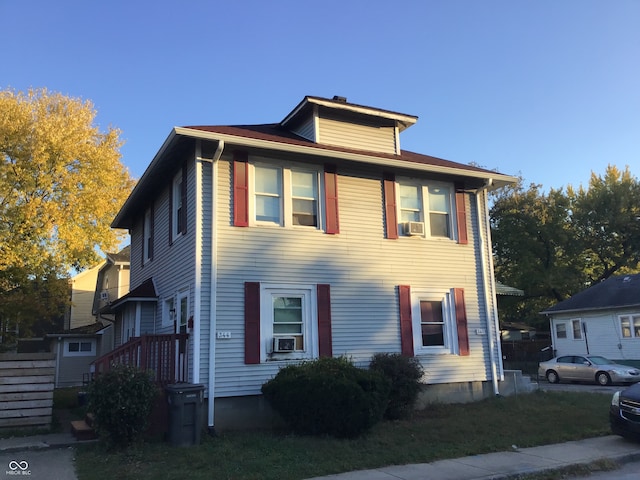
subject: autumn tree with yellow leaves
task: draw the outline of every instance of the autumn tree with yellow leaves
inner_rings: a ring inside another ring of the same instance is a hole
[[[0,320],[19,316],[20,305],[16,298],[28,299],[31,308],[44,297],[51,298],[48,285],[59,283],[73,269],[80,271],[99,262],[99,251],[113,251],[117,249],[124,233],[109,228],[111,222],[133,187],[134,182],[120,160],[120,131],[111,127],[102,133],[95,123],[96,112],[91,102],[40,89],[18,92],[9,89],[0,91]]]

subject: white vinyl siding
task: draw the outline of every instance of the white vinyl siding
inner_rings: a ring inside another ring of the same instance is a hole
[[[397,154],[396,133],[396,128],[391,126],[361,125],[363,124],[350,123],[343,120],[332,118],[321,117],[319,120],[319,136],[318,143],[342,147],[386,153]]]
[[[306,139],[311,141],[315,141],[315,120],[313,116],[309,116],[303,123],[293,129],[293,133],[294,133]]]
[[[551,323],[552,332],[554,332],[553,341],[553,347],[558,355],[587,354],[587,346],[590,354],[603,356],[619,362],[627,360],[640,358],[640,337],[631,338],[625,337],[621,326],[620,319],[640,315],[637,310],[625,309],[615,309],[589,312],[581,312],[581,323],[583,324],[582,339],[574,339],[572,333],[572,320],[576,319],[575,314],[556,314],[552,316]],[[567,338],[558,338],[556,333],[558,324],[565,324],[567,331]]]
[[[381,171],[339,168],[340,235],[326,235],[321,230],[269,228],[265,226],[233,227],[230,222],[231,202],[229,191],[231,183],[231,158],[224,155],[218,166],[219,177],[217,184],[218,252],[217,331],[228,332],[231,338],[216,339],[216,396],[259,395],[261,385],[278,372],[279,364],[244,365],[244,282],[299,284],[330,284],[332,325],[333,356],[347,355],[360,365],[367,365],[374,352],[400,352],[398,284],[420,285],[424,289],[464,288],[471,356],[431,355],[425,356],[425,383],[485,381],[490,378],[488,334],[494,329],[487,327],[483,297],[478,291],[480,266],[476,260],[478,226],[475,203],[467,201],[469,245],[461,245],[451,242],[405,242],[384,239]]]

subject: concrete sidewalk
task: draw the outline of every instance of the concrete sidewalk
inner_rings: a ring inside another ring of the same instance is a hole
[[[640,443],[635,443],[616,436],[605,436],[553,445],[519,449],[515,448],[511,451],[486,454],[419,464],[383,467],[376,469],[355,471],[315,478],[310,480],[413,480],[423,479],[444,480],[481,480],[514,478],[522,474],[529,474],[558,469],[574,465],[587,464],[600,460],[609,460],[619,463],[623,463],[640,460]],[[72,447],[84,442],[79,442],[69,433],[38,435],[27,437],[0,439],[0,478],[3,471],[9,472],[27,466],[31,479],[76,480]]]
[[[307,480],[416,480],[423,479],[446,480],[491,480],[515,478],[519,475],[536,473],[608,459],[619,463],[623,463],[640,460],[640,443],[634,443],[617,436],[607,436],[553,445],[519,449],[515,448],[511,451],[486,454],[419,464],[383,467],[377,469],[356,471],[316,478]]]

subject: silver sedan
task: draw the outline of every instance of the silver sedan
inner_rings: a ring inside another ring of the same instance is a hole
[[[539,364],[538,375],[545,378],[551,383],[557,383],[561,381],[572,381],[595,382],[601,385],[608,385],[612,383],[634,383],[640,381],[640,370],[629,366],[619,364],[604,357],[592,355],[564,355],[552,359]]]

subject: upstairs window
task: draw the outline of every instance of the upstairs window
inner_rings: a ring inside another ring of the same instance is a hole
[[[170,215],[170,242],[174,241],[179,237],[187,233],[187,216],[186,212],[187,206],[187,179],[186,162],[183,167],[173,179],[170,191],[171,214]]]
[[[323,229],[326,234],[339,234],[338,181],[336,165],[326,164],[324,168],[267,159],[259,159],[250,162],[247,152],[235,150],[233,165],[233,224],[237,227],[246,227],[260,225],[298,228]]]
[[[256,224],[282,226],[287,227],[296,226],[319,228],[318,215],[319,197],[318,193],[319,177],[319,171],[299,169],[292,167],[257,164],[253,166],[253,185],[253,213],[251,217]]]
[[[454,239],[454,218],[452,207],[455,203],[453,186],[433,183],[420,183],[413,181],[404,181],[400,180],[397,187],[398,196],[397,203],[399,207],[399,230],[403,236],[413,236]]]
[[[318,173],[314,172],[291,170],[292,212],[292,221],[293,225],[318,227],[317,217],[318,211]]]
[[[153,259],[153,210],[154,209],[150,208],[145,211],[144,217],[143,230],[143,264]]]
[[[265,166],[256,166],[254,170],[255,176],[255,218],[256,222],[266,222],[280,225],[282,222],[282,169]]]

